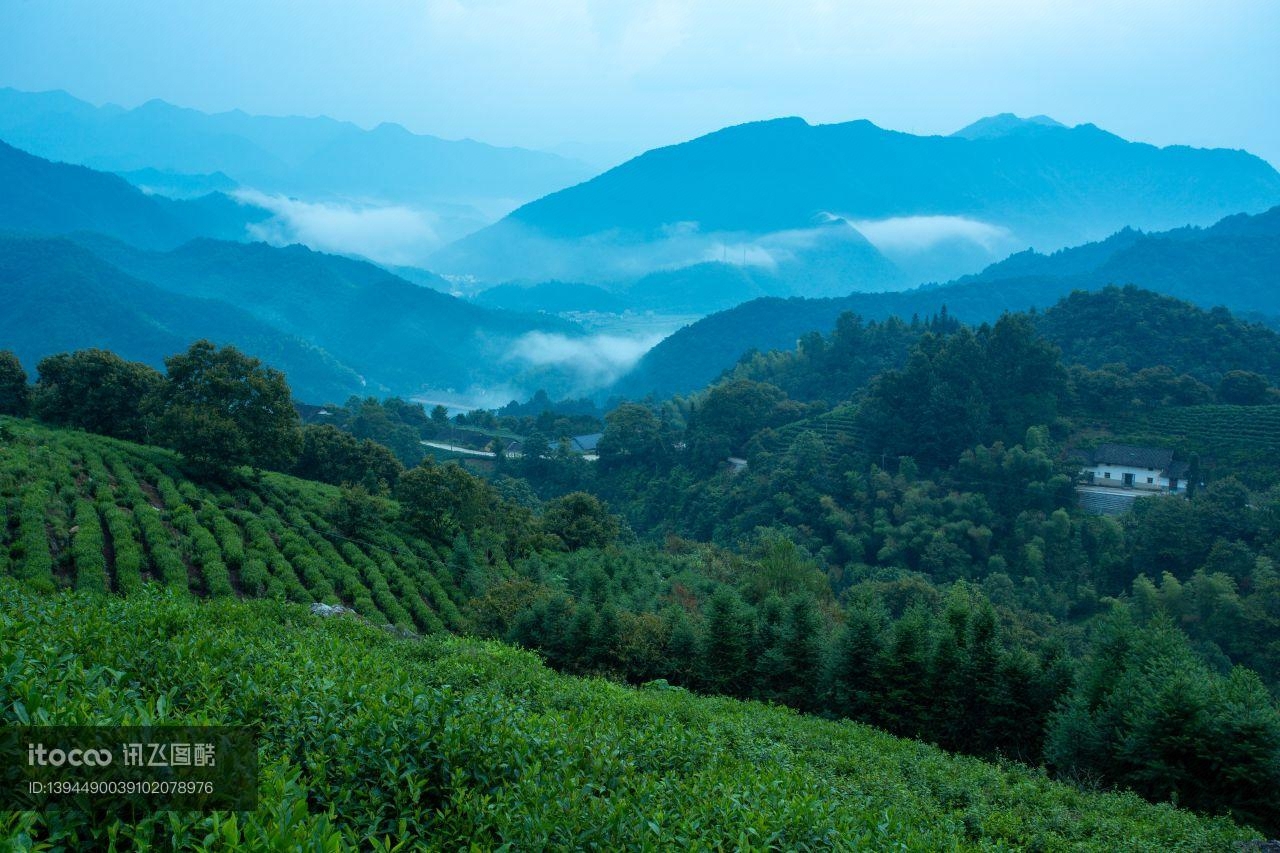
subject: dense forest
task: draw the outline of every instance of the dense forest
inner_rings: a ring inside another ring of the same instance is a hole
[[[1191,496],[1146,497],[1121,517],[1084,515],[1075,505],[1073,451],[1115,438],[1159,438],[1161,423],[1227,423],[1245,413],[1271,417],[1278,396],[1254,328],[1217,316],[1226,352],[1250,350],[1255,360],[1161,364],[1167,335],[1116,337],[1115,360],[1096,368],[1071,357],[1051,339],[1104,302],[1118,326],[1140,321],[1173,334],[1198,320],[1198,309],[1131,290],[1070,299],[1044,316],[1007,315],[994,324],[967,328],[948,317],[866,324],[846,316],[831,335],[807,335],[791,353],[752,354],[720,382],[693,397],[618,405],[606,414],[596,462],[571,451],[563,439],[599,423],[587,407],[557,412],[554,403],[455,417],[403,401],[352,400],[303,425],[282,376],[231,350],[202,342],[167,360],[165,374],[97,350],[46,358],[31,386],[15,358],[0,358],[0,411],[113,437],[104,439],[15,419],[3,422],[0,552],[9,571],[45,589],[67,586],[135,595],[149,581],[200,594],[343,603],[368,620],[424,634],[450,630],[522,644],[562,671],[773,702],[825,717],[850,718],[973,756],[1018,760],[1079,784],[1119,788],[1277,831],[1280,815],[1268,793],[1280,785],[1280,470],[1266,458],[1238,471],[1231,464],[1268,439],[1245,430],[1184,428],[1166,444],[1198,469]],[[500,452],[473,470],[436,460],[421,441],[456,428],[522,436],[520,452]]]

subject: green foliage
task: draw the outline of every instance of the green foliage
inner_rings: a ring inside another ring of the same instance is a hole
[[[148,428],[145,413],[147,400],[163,385],[160,374],[145,364],[126,361],[113,353],[95,348],[77,352],[46,357],[38,365],[39,378],[34,391],[33,409],[40,418],[51,423],[76,427],[100,434],[139,441],[146,439]]]
[[[1066,360],[1092,368],[1121,363],[1135,372],[1163,365],[1171,375],[1188,374],[1200,382],[1216,387],[1231,371],[1250,371],[1273,380],[1280,379],[1280,336],[1260,325],[1242,322],[1221,306],[1205,311],[1179,299],[1131,286],[1109,287],[1093,293],[1075,291],[1038,318],[1037,329],[1060,347]],[[1228,382],[1228,393],[1234,386],[1239,377]]]
[[[606,505],[593,495],[583,492],[574,492],[547,503],[543,510],[541,524],[544,531],[560,540],[568,550],[587,548],[603,548],[613,543],[619,535],[620,527],[617,518],[610,513]]]
[[[302,427],[302,450],[290,472],[299,477],[334,484],[359,484],[372,491],[394,487],[403,467],[389,448],[368,438],[362,440],[328,424],[319,426],[309,425]]]
[[[0,447],[0,505],[17,507],[14,525],[0,524],[0,552],[15,557],[15,573],[48,588],[61,585],[104,591],[112,585],[124,595],[137,595],[148,581],[211,597],[264,596],[307,603],[316,600],[344,603],[375,622],[389,621],[424,632],[463,628],[465,621],[438,579],[423,567],[435,554],[426,543],[394,533],[395,505],[352,488],[345,491],[275,475],[227,489],[216,484],[198,485],[183,478],[172,453],[88,435],[52,430],[28,422],[4,421],[15,441]],[[372,502],[372,512],[352,511],[359,521],[330,522],[334,508],[352,502]]]
[[[1051,724],[1046,754],[1051,764],[1083,774],[1095,774],[1153,798],[1166,799],[1207,812],[1225,812],[1273,832],[1280,827],[1280,808],[1271,794],[1280,786],[1280,713],[1256,675],[1238,667],[1225,677],[1212,672],[1193,655],[1185,639],[1168,621],[1159,621],[1142,631],[1117,618],[1098,641],[1084,668],[1082,680]]]
[[[27,375],[16,355],[9,350],[0,350],[0,415],[26,416],[28,410],[30,393],[27,381]]]
[[[194,343],[186,353],[166,358],[167,378],[159,393],[160,414],[156,426],[156,435],[198,466],[215,471],[225,471],[240,464],[258,468],[279,468],[291,465],[303,445],[299,421],[282,374],[231,347],[218,348],[207,340]]]
[[[851,312],[841,313],[828,337],[814,331],[801,337],[795,350],[764,353],[753,352],[744,357],[733,370],[733,377],[767,382],[780,388],[792,398],[806,401],[823,400],[832,403],[848,399],[880,373],[903,366],[913,344],[924,334],[947,335],[957,330],[960,324],[949,315],[944,304],[939,315],[922,322],[917,319],[908,324],[895,316],[880,322],[864,323],[861,317]]]
[[[456,464],[436,465],[429,458],[420,465],[402,475],[397,483],[396,496],[402,506],[405,519],[415,528],[434,541],[447,543],[460,533],[468,535],[493,518],[497,505],[497,497],[491,486],[470,474]]]
[[[259,736],[260,807],[250,814],[165,814],[136,822],[57,811],[0,815],[0,838],[12,842],[91,850],[116,844],[177,850],[234,849],[336,850],[428,846],[528,849],[891,848],[909,850],[1012,848],[1065,849],[1225,849],[1254,835],[1228,822],[1146,804],[1132,795],[1084,793],[1016,765],[992,766],[850,724],[836,724],[757,704],[699,698],[659,685],[640,690],[553,675],[529,655],[500,646],[459,640],[404,641],[350,619],[320,621],[300,608],[265,602],[193,602],[151,591],[129,599],[35,596],[7,580],[0,580],[0,626],[7,641],[0,651],[0,691],[9,698],[0,721],[63,724],[217,723],[252,726]]]
[[[88,499],[80,499],[76,503],[72,545],[76,574],[76,589],[100,592],[108,592],[107,568],[104,553],[104,538],[96,507]]]
[[[1231,370],[1224,373],[1217,387],[1217,398],[1223,403],[1237,405],[1253,406],[1262,405],[1270,401],[1269,384],[1266,377],[1254,372],[1239,370]]]
[[[910,456],[927,469],[951,467],[966,449],[982,443],[1021,441],[1029,427],[1052,422],[1057,415],[1057,401],[1065,388],[1065,375],[1054,347],[1037,336],[1030,320],[1024,315],[1005,314],[995,325],[961,330],[945,339],[927,334],[913,349],[904,369],[884,372],[871,386],[859,414],[871,455]]]
[[[644,467],[658,460],[663,453],[661,423],[649,407],[633,403],[624,403],[611,411],[606,417],[606,424],[598,445],[599,462],[606,466],[627,466]],[[536,444],[529,452],[536,456],[546,455],[547,451]],[[546,438],[540,433],[541,444],[545,444]]]

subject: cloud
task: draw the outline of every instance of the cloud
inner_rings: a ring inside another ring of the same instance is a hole
[[[859,220],[846,218],[846,220],[880,250],[887,252],[908,252],[929,249],[941,243],[952,241],[969,242],[991,252],[997,251],[1011,240],[1013,235],[1007,228],[967,217],[943,215],[896,217],[877,220]]]
[[[508,354],[508,359],[524,362],[533,368],[548,368],[567,373],[573,377],[578,393],[585,393],[608,385],[626,373],[642,356],[662,339],[663,334],[634,337],[604,334],[575,338],[553,333],[531,332],[516,339]]]
[[[300,243],[319,251],[359,255],[381,263],[404,265],[420,264],[441,242],[433,223],[433,217],[425,212],[405,206],[360,206],[329,202],[309,202],[242,188],[233,194],[239,201],[266,209],[273,214],[271,219],[248,226],[252,237],[274,245]]]

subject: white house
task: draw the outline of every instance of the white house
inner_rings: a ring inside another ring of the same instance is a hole
[[[1088,485],[1145,491],[1182,493],[1186,490],[1187,464],[1173,461],[1173,451],[1159,448],[1114,444],[1104,444],[1093,450],[1084,452],[1080,458],[1084,464],[1082,475]]]

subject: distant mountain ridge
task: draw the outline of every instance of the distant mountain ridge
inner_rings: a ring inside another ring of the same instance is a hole
[[[951,134],[951,136],[969,139],[987,139],[1019,133],[1034,133],[1049,129],[1065,129],[1066,126],[1046,115],[1038,115],[1027,118],[1021,118],[1012,113],[1003,113],[996,115],[982,118]]]
[[[149,252],[91,235],[73,235],[74,240],[129,274],[186,297],[220,300],[237,306],[261,321],[323,349],[368,380],[370,392],[414,394],[425,385],[441,388],[504,382],[519,372],[519,365],[501,363],[509,344],[531,331],[575,336],[582,332],[574,324],[545,315],[524,314],[480,307],[430,288],[409,283],[370,263],[315,252],[298,245],[278,249],[264,244],[196,240],[169,252]]]
[[[447,240],[480,226],[517,204],[583,180],[594,171],[583,164],[553,154],[517,148],[502,148],[466,139],[454,141],[411,132],[398,125],[385,123],[371,130],[329,118],[253,116],[238,110],[211,114],[154,100],[130,110],[113,105],[95,106],[61,91],[30,93],[0,87],[0,138],[42,157],[125,174],[143,184],[161,172],[172,185],[220,172],[238,184],[267,192],[318,200],[335,199],[411,204],[438,214],[437,228]]]
[[[790,349],[805,332],[830,330],[841,313],[851,310],[867,320],[930,315],[945,308],[964,322],[994,321],[1003,311],[1048,307],[1075,290],[1095,291],[1112,284],[1132,284],[1206,308],[1222,305],[1239,314],[1280,317],[1280,206],[1256,215],[1232,215],[1207,228],[1183,228],[1148,235],[1128,228],[1100,241],[1046,255],[1028,251],[1016,254],[978,273],[945,285],[926,286],[899,293],[855,293],[839,299],[758,299],[704,318],[663,340],[609,391],[615,395],[635,398],[650,394],[685,393],[706,385],[750,350]]]
[[[285,372],[300,399],[339,400],[367,390],[361,376],[320,349],[295,336],[285,334],[231,304],[211,299],[199,299],[176,294],[128,275],[64,238],[0,237],[0,301],[5,307],[0,313],[0,348],[13,350],[31,371],[44,356],[77,349],[106,348],[124,357],[162,368],[164,357],[185,350],[195,339],[208,338],[222,344],[231,343]]]
[[[147,195],[118,176],[75,165],[53,162],[33,155],[0,141],[0,231],[34,234],[58,234],[84,230],[104,233],[149,248],[172,248],[197,236],[235,238],[244,236],[248,224],[268,218],[268,212],[217,193],[182,201]]]
[[[577,379],[521,358],[518,344],[531,332],[573,338],[584,334],[575,324],[543,314],[524,314],[476,306],[444,293],[448,283],[420,270],[417,278],[440,289],[411,283],[372,263],[305,249],[210,238],[226,231],[243,238],[247,221],[265,212],[216,193],[183,202],[146,194],[117,176],[69,164],[52,162],[0,143],[0,315],[0,348],[14,348],[31,368],[40,357],[68,349],[106,348],[159,367],[163,358],[201,337],[238,345],[286,373],[303,399],[340,400],[352,393],[409,395],[451,390],[464,397],[477,388],[506,387],[516,394],[542,387],[564,394],[575,389]],[[521,384],[530,370],[538,373],[527,390]]]
[[[432,267],[444,273],[474,275],[487,280],[558,278],[596,283],[718,259],[721,252],[744,254],[765,270],[793,263],[800,275],[827,252],[820,228],[834,221],[868,237],[872,246],[898,269],[881,276],[865,265],[845,263],[840,291],[825,287],[816,294],[889,289],[928,279],[929,271],[968,272],[1028,244],[1047,249],[1098,239],[1125,226],[1158,229],[1209,223],[1235,212],[1258,212],[1280,203],[1280,175],[1264,161],[1245,152],[1133,143],[1088,124],[1067,129],[1048,119],[998,116],[980,121],[951,136],[916,136],[880,128],[866,120],[815,126],[795,117],[732,126],[684,143],[651,150],[595,178],[524,205],[499,222],[436,253]],[[802,279],[790,291],[802,294]]]

